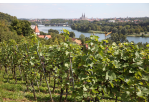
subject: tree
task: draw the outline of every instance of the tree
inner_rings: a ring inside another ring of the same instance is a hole
[[[117,33],[118,31],[118,30],[115,26],[112,30],[112,33]]]
[[[147,30],[149,33],[149,25],[147,25]]]
[[[144,32],[144,29],[142,27],[138,29],[140,29],[140,32]]]
[[[135,33],[140,34],[140,29],[138,27],[136,30],[135,28]]]
[[[127,30],[128,29],[130,28],[130,25],[127,25],[125,26]]]
[[[79,38],[81,41],[83,45],[85,42],[85,37],[82,33],[79,37]]]
[[[108,32],[110,28],[109,26],[104,26],[102,30],[103,31],[104,31]]]
[[[101,31],[101,27],[99,26],[97,26],[97,31]]]
[[[17,17],[16,16],[12,16],[8,14],[0,12],[0,20],[4,20],[4,19],[9,22],[14,21],[12,20],[17,19]]]
[[[10,30],[7,23],[6,22],[1,20],[0,23],[0,42],[4,41],[8,41],[10,39],[14,39],[18,44],[20,42],[21,38],[21,37],[20,35],[19,37],[15,31],[10,31]]]
[[[124,27],[123,29],[122,27],[121,33],[124,35],[128,34],[127,33],[127,29]]]
[[[85,37],[85,41],[91,40],[90,39],[90,37]]]
[[[16,31],[18,35],[28,36],[32,34],[33,32],[33,31],[30,26],[31,26],[30,22],[29,22],[26,20],[20,20],[16,19],[14,20],[13,20],[10,27],[11,31],[15,30]]]
[[[59,31],[51,29],[49,29],[48,32],[48,34],[51,33],[59,34]]]
[[[47,33],[45,33],[42,31],[40,31],[40,35],[47,35]]]
[[[114,33],[113,34],[112,32],[111,37],[107,38],[109,41],[110,42],[115,42],[118,43],[116,44],[121,43],[129,41],[126,39],[126,35]]]
[[[122,26],[118,26],[118,29],[121,30],[122,28]]]
[[[33,31],[30,26],[31,26],[31,23],[30,22],[26,20],[22,20],[21,23],[22,28],[21,26],[22,30],[23,37],[24,36],[28,36],[32,34],[33,32]]]
[[[144,29],[142,30],[147,31],[147,28],[145,27],[142,28]]]
[[[134,29],[132,27],[130,30],[130,34],[133,34],[134,33]]]
[[[52,39],[53,38],[48,38],[50,39],[46,40],[46,45],[53,45],[54,43]]]
[[[75,38],[75,33],[73,32],[68,32],[70,33],[69,37]]]
[[[58,45],[59,44],[58,41],[57,36],[54,41],[54,44]]]
[[[121,30],[119,28],[118,30],[118,34],[121,34]]]
[[[20,21],[17,19],[16,19],[11,22],[11,26],[10,27],[11,31],[14,30],[16,31],[18,35],[21,35],[22,33],[22,29]]]

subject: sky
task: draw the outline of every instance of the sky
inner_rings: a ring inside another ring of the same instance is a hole
[[[50,18],[48,19],[57,18],[67,18],[65,19],[74,18],[80,18],[85,12],[85,16],[88,18],[112,18],[117,17],[115,18],[124,17],[145,17],[145,16],[149,17],[149,3],[88,3],[84,2],[86,3],[0,3],[0,12],[6,13],[16,17],[19,18]]]

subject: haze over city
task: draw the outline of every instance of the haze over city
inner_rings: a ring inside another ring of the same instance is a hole
[[[82,12],[88,18],[111,18],[118,17],[116,18],[123,17],[121,18],[126,17],[149,17],[149,3],[0,3],[0,12],[6,13],[16,17],[19,18],[50,18],[48,19],[57,18],[63,18],[68,19],[75,18],[79,18],[82,16]]]

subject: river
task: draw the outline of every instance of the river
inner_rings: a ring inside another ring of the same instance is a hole
[[[61,31],[63,28],[68,30],[70,32],[74,32],[75,33],[75,37],[78,38],[80,38],[78,37],[82,34],[86,36],[84,37],[91,37],[89,36],[93,33],[80,32],[76,30],[71,29],[71,27],[57,26],[50,26],[38,25],[39,32],[40,31],[44,31],[42,32],[48,33],[48,30],[51,29],[58,30],[60,34],[62,31]],[[136,43],[140,42],[144,43],[148,42],[149,44],[149,37],[129,37],[131,36],[127,37],[127,38],[129,42],[134,41],[134,43]],[[105,39],[105,35],[103,34],[95,34],[95,35],[99,36],[99,40],[101,40]]]

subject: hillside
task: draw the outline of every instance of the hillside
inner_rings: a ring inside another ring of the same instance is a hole
[[[14,21],[12,20],[17,19],[17,17],[9,15],[10,14],[0,12],[0,20],[7,20],[9,22]]]

